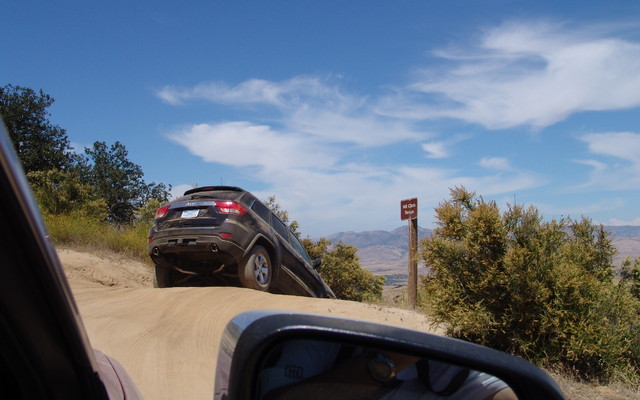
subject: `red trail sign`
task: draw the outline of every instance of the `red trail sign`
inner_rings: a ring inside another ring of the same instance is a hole
[[[418,202],[416,197],[411,199],[401,201],[401,220],[413,219],[417,219],[418,215],[418,208],[417,204]]]

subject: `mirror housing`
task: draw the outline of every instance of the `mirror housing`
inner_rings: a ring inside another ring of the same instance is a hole
[[[322,259],[321,257],[317,257],[312,260],[312,266],[314,269],[318,269],[322,264]]]
[[[342,345],[361,346],[410,355],[487,373],[501,379],[513,390],[520,400],[544,399],[561,400],[564,396],[556,384],[545,372],[525,360],[496,350],[459,340],[407,329],[357,320],[310,314],[293,313],[285,311],[259,310],[240,314],[229,322],[222,336],[216,371],[214,399],[235,400],[258,399],[257,383],[266,358],[278,347],[293,340],[312,340],[334,342]]]

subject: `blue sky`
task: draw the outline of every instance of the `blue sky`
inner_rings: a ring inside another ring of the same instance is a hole
[[[303,236],[319,237],[342,231],[389,230],[401,226],[399,207],[401,199],[418,197],[420,226],[434,227],[434,207],[448,197],[449,188],[462,185],[503,206],[516,202],[535,206],[548,218],[590,216],[595,222],[611,225],[640,225],[640,2],[634,1],[299,1],[120,1],[98,2],[68,1],[8,1],[0,3],[0,83],[42,89],[57,100],[51,108],[51,121],[65,129],[78,150],[98,140],[124,143],[132,161],[142,166],[147,181],[170,183],[177,193],[195,185],[222,184],[240,186],[265,199],[272,194],[300,225]]]

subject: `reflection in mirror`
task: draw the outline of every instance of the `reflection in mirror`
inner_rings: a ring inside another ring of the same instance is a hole
[[[517,396],[505,382],[487,373],[438,361],[421,358],[414,355],[321,340],[293,339],[275,346],[264,358],[259,371],[255,393],[259,400],[317,399],[395,399],[504,400],[517,400]]]

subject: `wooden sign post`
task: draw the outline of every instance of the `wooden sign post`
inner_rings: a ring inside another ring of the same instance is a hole
[[[417,251],[418,211],[418,202],[416,197],[411,199],[401,201],[401,220],[409,220],[408,255],[408,297],[409,305],[412,309],[416,307],[417,299]]]

